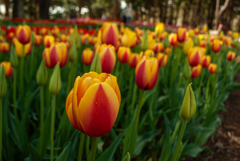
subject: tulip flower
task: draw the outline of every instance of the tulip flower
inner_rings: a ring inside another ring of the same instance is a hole
[[[44,46],[48,48],[52,46],[51,45],[55,44],[54,43],[54,37],[50,35],[46,35],[44,38]]]
[[[137,27],[136,27],[134,31],[136,32],[137,37],[141,37],[143,34],[143,30],[142,30]]]
[[[196,78],[200,75],[202,67],[200,64],[198,65],[193,67],[192,70],[191,77],[192,79]]]
[[[164,47],[162,43],[155,43],[155,46],[153,50],[155,53],[162,52],[164,51]]]
[[[36,46],[40,46],[42,42],[42,36],[40,35],[34,35],[34,40],[35,38],[34,45]]]
[[[237,32],[233,32],[232,34],[232,38],[235,39],[239,37],[239,33]]]
[[[177,35],[175,33],[171,33],[168,38],[169,42],[170,45],[175,46],[176,46],[178,42],[177,39]]]
[[[214,53],[218,53],[221,49],[221,45],[220,40],[216,39],[214,39],[213,42],[212,46],[212,50]]]
[[[204,40],[199,40],[199,46],[202,47],[206,47],[207,46],[207,42]]]
[[[194,34],[197,35],[199,34],[199,29],[197,28],[194,29]]]
[[[74,128],[86,134],[91,137],[99,137],[108,134],[113,126],[118,114],[119,106],[120,108],[121,97],[119,89],[117,82],[116,77],[109,74],[104,73],[98,74],[94,72],[90,72],[83,75],[81,78],[78,76],[75,81],[74,86],[67,98],[66,105],[66,112],[70,121]]]
[[[141,42],[140,46],[141,50],[145,51],[146,50],[148,49],[149,44],[148,39],[148,35],[146,31],[144,31],[143,36],[141,38]]]
[[[158,61],[159,67],[165,67],[168,61],[168,55],[166,55],[162,53],[158,53],[156,57]]]
[[[188,36],[190,37],[194,37],[195,35],[193,28],[192,30],[191,28],[188,32]]]
[[[107,73],[111,73],[114,67],[116,62],[116,58],[115,49],[113,46],[109,45],[102,45],[100,46],[100,50],[99,54],[101,63],[102,71],[103,72]]]
[[[93,52],[90,48],[87,48],[83,50],[82,55],[82,60],[83,64],[87,65],[91,65],[92,61],[94,57],[94,53]]]
[[[208,69],[211,74],[215,74],[216,72],[217,64],[211,63],[208,68]]]
[[[165,54],[170,55],[172,51],[172,49],[170,48],[166,48],[165,50]]]
[[[68,38],[65,34],[61,34],[60,39],[61,42],[67,42],[67,38]]]
[[[197,49],[199,48],[194,47],[196,48],[192,48],[189,52],[188,57],[188,59],[190,66],[198,66],[196,65],[200,64],[202,56],[201,52],[199,52],[201,51]]]
[[[81,37],[81,41],[83,45],[87,45],[89,43],[90,35],[88,34],[83,35]]]
[[[118,60],[122,63],[128,63],[128,62],[131,52],[130,48],[124,47],[120,47],[118,50]]]
[[[160,23],[157,23],[155,27],[155,31],[156,35],[159,35],[163,33],[164,29],[164,23],[158,22]]]
[[[158,77],[158,61],[157,59],[152,57],[152,58],[144,56],[137,65],[135,71],[136,80],[136,84],[139,88],[144,90],[148,90],[152,89],[155,85],[157,81]]]
[[[211,56],[210,55],[206,55],[205,57],[205,55],[202,57],[201,64],[203,68],[208,68],[209,64],[210,66],[211,60]]]
[[[46,27],[42,27],[40,30],[41,35],[43,35],[43,36],[47,34],[48,33],[48,29]]]
[[[142,58],[144,56],[149,57],[154,57],[155,55],[153,51],[154,50],[147,49],[149,50],[146,50],[145,52],[141,52],[140,54]]]
[[[124,33],[121,38],[121,42],[123,46],[130,47],[134,47],[136,46],[138,41],[136,33],[132,31],[128,28],[127,27],[124,31]]]
[[[227,55],[227,60],[229,61],[233,61],[236,55],[235,52],[229,51]]]
[[[177,33],[177,40],[180,42],[184,42],[186,39],[186,34],[187,30],[184,28],[178,28]]]
[[[10,62],[9,62],[3,61],[5,62],[1,62],[0,65],[0,66],[4,66],[4,69],[6,78],[8,78],[12,76],[14,70],[13,67],[12,67]]]
[[[31,28],[29,26],[25,25],[21,26],[23,25],[19,25],[18,27],[17,25],[16,32],[16,36],[18,40],[21,44],[28,44],[30,41],[31,32]]]
[[[13,42],[15,46],[15,51],[18,57],[25,57],[26,55],[30,55],[31,53],[31,43],[25,44],[27,45],[22,45],[17,39],[13,39]],[[23,51],[23,46],[24,48],[24,54]]]
[[[119,33],[119,31],[116,23],[105,22],[104,24],[103,22],[102,29],[102,43],[104,44],[116,46],[117,44]]]
[[[206,33],[208,31],[208,27],[206,26],[205,25],[202,29],[203,33]]]
[[[136,68],[137,65],[140,60],[140,56],[141,58],[140,54],[135,53],[131,53],[129,57],[129,59],[128,63],[131,68]]]
[[[1,43],[0,44],[0,52],[7,53],[9,52],[10,47],[9,43],[5,42]]]
[[[159,40],[163,41],[166,37],[168,33],[165,31],[161,34],[160,33]]]
[[[193,48],[194,44],[192,39],[188,39],[188,40],[184,42],[183,48],[183,52],[185,55],[189,55],[188,54],[191,48]]]

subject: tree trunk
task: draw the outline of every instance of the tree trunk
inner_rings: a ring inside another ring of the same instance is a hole
[[[213,27],[214,12],[215,10],[216,5],[216,1],[215,0],[211,0],[209,5],[208,6],[208,14],[207,18],[208,28],[212,29]]]
[[[13,16],[11,17],[15,18],[18,17],[18,0],[13,0]]]
[[[193,16],[193,20],[192,18],[193,23],[193,27],[197,27],[198,23],[199,16],[201,5],[201,0],[197,0],[197,4],[195,12]]]
[[[179,16],[179,10],[181,5],[181,1],[179,1],[176,5],[176,12],[175,25],[177,25],[177,21]]]
[[[172,24],[174,23],[172,23],[173,19],[173,11],[174,13],[173,4],[173,0],[171,6],[170,4],[170,9],[169,22],[167,23]]]
[[[18,0],[18,17],[20,18],[24,18],[24,0]]]
[[[5,1],[5,7],[6,13],[5,15],[8,19],[9,17],[9,0],[5,0],[4,3]]]
[[[163,20],[163,15],[162,17],[163,11],[163,4],[162,3],[164,2],[160,1],[159,6],[159,21],[162,22]]]
[[[157,22],[157,18],[156,14],[157,12],[158,0],[154,0],[154,15],[153,13],[154,18],[154,22]]]
[[[218,26],[220,17],[223,12],[227,7],[229,2],[229,0],[225,0],[225,2],[221,9],[219,11],[219,5],[220,1],[219,3],[220,0],[217,0],[216,9],[216,26],[215,26],[217,30]]]
[[[39,7],[39,15],[40,19],[46,19],[44,20],[49,19],[49,13],[50,1],[52,0],[40,0]]]

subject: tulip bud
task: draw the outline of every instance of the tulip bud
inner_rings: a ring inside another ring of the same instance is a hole
[[[144,31],[144,34],[143,34],[140,46],[141,50],[145,51],[146,49],[147,51],[149,43],[148,40],[148,35],[147,31]]]
[[[131,52],[130,48],[126,47],[120,47],[118,50],[118,60],[122,63],[127,63],[129,59]]]
[[[50,48],[52,44],[53,46],[54,42],[54,37],[50,35],[46,35],[44,38],[44,43],[45,47],[49,48],[49,46]]]
[[[201,72],[202,66],[200,64],[192,68],[191,78],[193,78],[193,79],[198,77],[199,76]]]
[[[216,39],[213,41],[212,47],[212,51],[215,53],[218,53],[221,49],[221,45],[220,40]]]
[[[116,62],[116,58],[115,49],[113,46],[109,45],[101,45],[100,48],[99,54],[101,63],[102,71],[103,72],[107,73],[111,73],[114,67]]]
[[[156,57],[158,60],[159,67],[165,67],[168,61],[168,55],[164,55],[163,53],[158,53]]]
[[[194,47],[196,48],[192,48],[189,52],[188,57],[188,59],[190,66],[198,66],[196,65],[200,64],[202,56],[201,52],[199,52],[201,51],[197,49],[199,48]]]
[[[87,48],[83,50],[82,55],[82,60],[83,64],[87,65],[91,65],[92,61],[93,61],[94,55],[93,51],[89,48]]]
[[[193,48],[194,45],[192,39],[188,39],[188,40],[184,42],[183,49],[184,54],[187,55],[188,55],[189,52],[191,48]]]
[[[45,65],[45,59],[42,59],[41,63],[38,69],[36,77],[37,83],[41,86],[42,86],[46,83],[47,79],[47,69]]]
[[[172,49],[170,48],[166,48],[165,50],[165,54],[170,55],[172,51]]]
[[[207,56],[203,56],[201,63],[202,67],[207,68],[208,68],[209,64],[210,66],[211,60],[211,56],[209,55],[205,55]]]
[[[61,80],[60,69],[59,62],[54,68],[52,75],[50,79],[49,86],[49,91],[54,95],[58,94],[61,89]]]
[[[91,71],[95,72],[99,74],[102,73],[101,64],[100,58],[98,52],[93,59],[90,69],[90,71]]]
[[[0,67],[0,99],[1,99],[6,95],[7,89],[7,83],[5,73],[4,67],[2,64]]]
[[[69,51],[69,59],[71,62],[75,62],[73,61],[77,60],[77,51],[76,44],[74,39],[72,39],[72,45]]]
[[[177,39],[177,35],[175,33],[171,33],[168,38],[169,44],[173,46],[176,46],[178,42]]]
[[[217,65],[213,63],[211,63],[208,68],[208,69],[211,74],[215,74],[216,72]]]
[[[188,80],[191,76],[191,70],[190,66],[188,62],[185,62],[184,68],[183,69],[183,73],[184,77]]]
[[[0,66],[4,66],[5,74],[6,78],[8,78],[12,76],[14,69],[12,67],[10,62],[3,61],[5,62],[1,62],[0,65]]]
[[[193,91],[191,87],[191,84],[189,84],[186,90],[184,98],[181,109],[180,114],[181,118],[185,120],[186,121],[190,120],[195,114],[196,112],[196,104],[195,97]]]
[[[35,38],[33,33],[32,31],[30,40],[31,44],[35,44]]]
[[[162,52],[164,51],[164,47],[162,43],[155,43],[155,46],[153,50],[155,53]]]
[[[10,46],[9,43],[5,42],[3,42],[2,44],[1,42],[0,48],[0,52],[6,53],[6,55],[9,51]]]
[[[227,55],[227,60],[229,61],[233,61],[236,55],[235,52],[229,51]]]
[[[15,52],[13,45],[11,46],[10,57],[10,61],[11,65],[15,68],[17,68],[19,61],[18,63],[18,58]]]
[[[157,23],[155,27],[155,31],[156,35],[158,35],[162,34],[162,33],[164,30],[164,23],[159,23],[161,22]]]
[[[16,36],[18,40],[21,44],[26,44],[30,42],[31,32],[31,30],[29,26],[25,25],[21,26],[23,25],[19,25],[18,27],[17,25],[16,32]]]
[[[116,23],[105,22],[102,26],[102,43],[109,45],[113,45],[115,47],[117,44],[119,33],[118,27]]]
[[[140,56],[141,57],[139,54],[135,53],[131,53],[131,55],[130,55],[128,63],[131,68],[135,68],[140,60]]]
[[[177,40],[180,42],[184,42],[186,39],[186,32],[187,32],[185,28],[178,28],[177,33]]]

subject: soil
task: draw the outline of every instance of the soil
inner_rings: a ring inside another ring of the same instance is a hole
[[[208,142],[203,146],[208,148],[213,152],[211,153],[208,151],[204,151],[196,158],[185,158],[181,160],[184,161],[240,161],[240,90],[235,90],[230,93],[228,99],[225,101],[226,111],[221,111],[219,114],[220,119],[221,117],[222,122],[222,126],[219,126],[214,134],[210,137],[208,141]],[[240,71],[239,71],[235,78],[235,81],[240,83]]]

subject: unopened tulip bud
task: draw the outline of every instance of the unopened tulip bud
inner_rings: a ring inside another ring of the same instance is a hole
[[[42,59],[41,63],[38,69],[36,77],[37,83],[41,86],[42,86],[46,83],[47,79],[47,69],[45,65],[45,59]]]
[[[49,91],[54,95],[58,94],[61,89],[61,80],[60,69],[59,62],[54,68],[52,75],[50,79],[49,86]]]
[[[218,53],[221,49],[221,45],[220,40],[216,39],[213,41],[212,47],[212,51],[215,53]]]
[[[91,65],[92,62],[94,57],[94,52],[89,48],[87,48],[83,50],[82,55],[82,61],[84,65]]]
[[[217,65],[213,63],[211,63],[208,68],[208,69],[211,74],[215,74],[216,72]]]
[[[188,55],[188,59],[190,66],[198,66],[196,65],[200,64],[202,56],[202,54],[199,49],[195,47],[196,48],[193,48],[190,50]]]
[[[149,44],[148,39],[148,35],[147,31],[144,31],[144,33],[142,37],[142,40],[140,46],[141,50],[145,51],[146,50],[148,49]]]
[[[187,32],[185,28],[178,28],[177,33],[177,40],[180,42],[184,42],[186,39],[186,32]]]
[[[236,55],[235,52],[229,51],[227,55],[227,60],[229,61],[233,61]]]
[[[188,62],[184,62],[187,64],[184,65],[183,72],[184,77],[188,80],[190,77],[191,79],[191,70],[190,66]]]
[[[25,25],[21,26],[23,25],[19,25],[16,29],[16,36],[18,40],[21,44],[26,44],[30,42],[31,32],[31,30],[29,26]]]
[[[193,79],[198,77],[199,76],[201,72],[202,66],[200,64],[192,68],[191,78]]]
[[[209,64],[210,66],[211,60],[211,56],[209,55],[205,55],[207,56],[203,56],[201,63],[202,67],[207,68],[208,68]]]
[[[10,62],[12,66],[12,67],[16,68],[17,67],[19,62],[18,63],[18,58],[15,52],[13,45],[11,46],[10,57]]]
[[[190,120],[195,114],[196,112],[196,103],[194,93],[191,87],[191,84],[189,84],[186,90],[184,98],[181,109],[180,114],[181,117],[186,121]]]
[[[94,58],[91,65],[90,70],[90,71],[95,72],[99,74],[102,73],[101,64],[100,58],[98,53],[97,53]]]
[[[77,60],[77,51],[76,44],[74,39],[72,39],[72,45],[69,51],[69,59],[71,62],[75,62],[73,61]]]
[[[187,55],[188,55],[189,52],[192,47],[193,49],[194,43],[193,45],[193,40],[192,39],[188,39],[188,40],[184,42],[183,49],[184,54]]]
[[[0,67],[0,99],[1,99],[6,95],[7,89],[7,83],[5,73],[4,67],[2,64]]]
[[[175,33],[171,33],[168,38],[169,44],[173,46],[176,46],[178,42],[177,39],[177,35]]]
[[[118,60],[122,63],[128,63],[128,62],[131,52],[130,48],[126,47],[120,47],[118,50]]]

